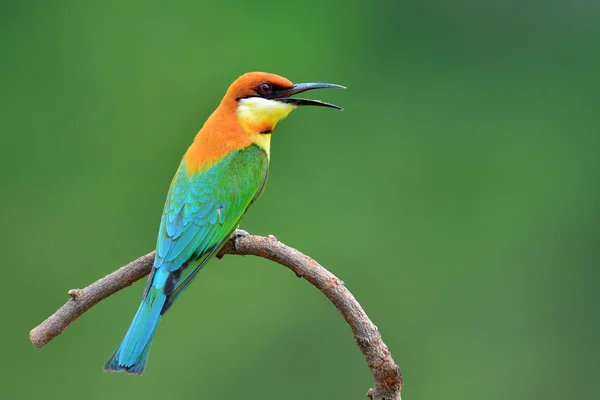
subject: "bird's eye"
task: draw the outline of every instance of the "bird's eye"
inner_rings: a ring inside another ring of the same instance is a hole
[[[272,86],[267,83],[261,83],[258,87],[259,92],[263,94],[267,94],[271,92],[272,88],[270,87]]]

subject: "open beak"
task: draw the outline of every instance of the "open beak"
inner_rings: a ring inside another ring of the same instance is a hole
[[[300,84],[296,84],[292,87],[288,89],[284,89],[277,92],[274,97],[277,101],[298,106],[307,106],[305,105],[319,106],[333,108],[343,110],[343,108],[336,105],[316,100],[289,97],[296,94],[310,90],[328,88],[338,88],[345,89],[345,87],[340,85],[325,83],[302,83]]]

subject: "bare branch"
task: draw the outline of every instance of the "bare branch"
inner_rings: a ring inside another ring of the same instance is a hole
[[[377,328],[370,320],[358,302],[346,288],[343,282],[315,261],[297,250],[280,242],[273,236],[265,237],[249,235],[241,231],[230,239],[219,253],[219,257],[226,255],[253,255],[271,260],[289,268],[298,276],[306,279],[330,299],[351,327],[356,343],[363,354],[373,375],[375,388],[369,390],[367,396],[373,400],[400,400],[402,378],[400,369],[395,363]],[[67,326],[97,303],[145,276],[151,271],[154,259],[154,251],[126,265],[83,289],[71,289],[68,294],[71,298],[55,313],[30,332],[31,342],[38,347],[43,347],[60,334]]]

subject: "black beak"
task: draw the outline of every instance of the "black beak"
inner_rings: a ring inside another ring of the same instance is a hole
[[[298,106],[303,106],[307,105],[327,107],[343,110],[343,108],[336,105],[316,100],[297,98],[291,98],[290,96],[310,90],[328,88],[338,88],[345,89],[345,87],[340,85],[325,83],[300,83],[302,84],[297,84],[290,88],[278,90],[273,97],[275,99],[281,102]]]

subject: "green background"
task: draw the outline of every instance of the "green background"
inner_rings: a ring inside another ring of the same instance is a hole
[[[37,349],[29,343],[28,331],[62,305],[69,289],[84,286],[153,248],[165,195],[181,156],[230,83],[245,71],[260,70],[281,74],[296,82],[321,81],[347,85],[346,91],[321,91],[310,96],[345,106],[345,111],[311,108],[296,110],[273,134],[271,174],[267,191],[243,221],[242,228],[256,234],[270,234],[310,255],[342,279],[377,325],[405,376],[404,399],[598,399],[599,320],[600,124],[600,8],[595,2],[539,1],[415,1],[216,2],[184,1],[4,1],[0,3],[0,145],[2,278],[0,282],[3,309],[0,347],[2,399],[212,399],[363,399],[373,380],[344,320],[323,295],[284,268],[262,259],[230,257],[211,263],[161,323],[144,376],[102,373],[102,366],[122,338],[137,307],[145,283],[140,282],[94,307],[46,348]]]

